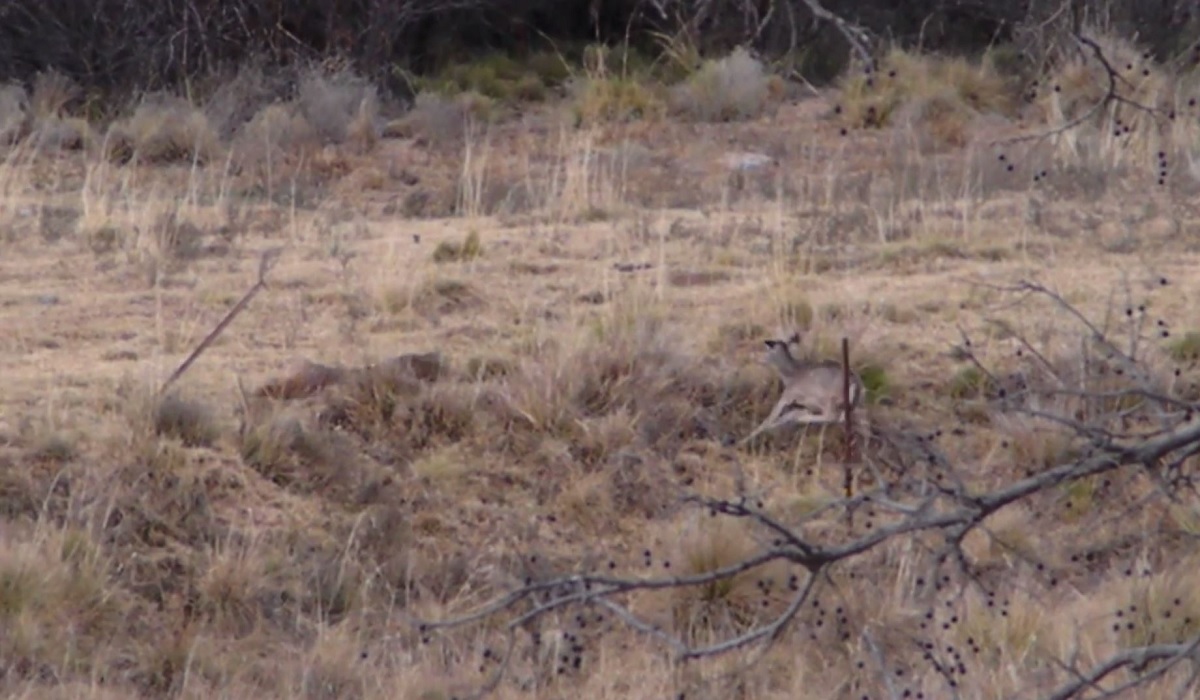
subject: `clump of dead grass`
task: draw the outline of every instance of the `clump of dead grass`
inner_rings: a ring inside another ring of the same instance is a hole
[[[483,307],[486,303],[484,298],[474,286],[468,282],[452,278],[437,278],[428,281],[415,290],[410,300],[412,309],[423,316],[432,317]]]
[[[54,69],[48,69],[37,73],[34,77],[30,99],[31,112],[35,118],[40,119],[63,116],[71,105],[77,102],[82,95],[82,89],[79,84],[69,77]]]
[[[779,320],[783,327],[795,329],[799,331],[806,331],[812,328],[816,315],[813,307],[808,297],[802,292],[798,290],[790,290],[781,294],[777,304]]]
[[[466,134],[471,123],[487,123],[496,116],[494,100],[474,91],[468,91],[454,95],[448,95],[432,91],[422,91],[415,96],[412,108],[402,117],[387,123],[383,128],[383,135],[390,138],[413,138],[430,145],[443,146],[462,142]]]
[[[423,391],[416,401],[400,415],[396,425],[397,430],[407,444],[414,449],[423,449],[431,445],[460,442],[469,438],[474,434],[477,422],[475,413],[476,403],[473,388],[458,384],[443,384],[429,387]]]
[[[229,84],[222,86],[210,101],[209,108],[230,140],[234,160],[237,166],[268,186],[295,176],[297,166],[307,164],[320,173],[344,167],[341,150],[328,154],[322,147],[333,147],[361,154],[372,151],[382,134],[381,107],[375,87],[348,69],[325,70],[318,66],[307,69],[299,78],[296,97],[290,101],[269,99],[282,91],[253,68],[241,71]],[[262,105],[254,111],[230,101],[240,92],[250,94],[252,105]]]
[[[1071,164],[1108,168],[1125,166],[1158,171],[1162,153],[1171,159],[1182,158],[1180,150],[1194,144],[1200,136],[1200,128],[1195,119],[1195,101],[1200,91],[1200,79],[1194,71],[1190,73],[1156,61],[1150,54],[1139,49],[1132,41],[1101,31],[1085,31],[1117,74],[1110,79],[1109,72],[1090,47],[1068,53],[1037,83],[1028,97],[1041,119],[1052,126],[1083,121],[1055,140],[1056,159]],[[1110,83],[1116,99],[1109,99]]]
[[[214,412],[207,404],[172,393],[158,400],[154,415],[154,428],[157,435],[173,437],[180,440],[186,447],[211,447],[220,435],[220,430]]]
[[[567,86],[571,113],[577,125],[588,126],[618,122],[659,119],[667,113],[666,92],[643,72],[632,68],[606,47],[590,47],[584,58],[583,73],[570,80]]]
[[[90,150],[96,145],[98,137],[96,131],[86,119],[75,117],[50,117],[40,121],[31,135],[31,141],[36,148],[47,150]]]
[[[205,251],[204,241],[205,233],[199,226],[181,217],[179,208],[172,208],[153,222],[146,240],[148,252],[160,263],[176,264],[194,260],[202,256]]]
[[[328,627],[324,629],[304,656],[303,673],[294,678],[286,692],[293,697],[318,698],[361,697],[365,696],[369,683],[360,671],[359,660],[360,655],[352,631],[342,627]]]
[[[214,628],[236,638],[248,634],[261,615],[259,606],[269,598],[273,573],[270,569],[270,554],[250,542],[231,539],[210,547],[199,570],[197,580],[198,614]]]
[[[317,133],[301,112],[293,105],[277,102],[265,106],[237,131],[232,138],[234,156],[239,166],[250,169],[262,177],[280,179],[288,172],[287,167],[303,159],[320,147]]]
[[[315,424],[316,420],[301,407],[263,411],[261,416],[253,417],[244,424],[240,433],[239,450],[244,463],[272,482],[300,493],[320,492],[335,500],[346,501],[361,485],[360,480],[364,475],[363,465],[347,437],[332,430]]]
[[[668,110],[668,95],[663,85],[655,80],[636,53],[593,44],[584,51],[582,72],[572,77],[566,84],[570,114],[576,125],[585,126],[641,120],[656,120],[666,115]]]
[[[0,144],[10,145],[18,142],[28,133],[30,117],[29,97],[23,86],[15,83],[0,86]]]
[[[433,261],[439,263],[468,261],[473,260],[481,256],[483,252],[480,236],[477,230],[471,229],[461,243],[450,241],[441,241],[434,250],[432,254]]]
[[[82,89],[74,80],[50,68],[35,75],[29,97],[26,123],[29,140],[35,148],[49,150],[75,150],[92,148],[96,141],[96,133],[87,120],[70,114],[70,109],[77,105],[82,94]],[[0,116],[0,141],[3,141],[4,118]],[[4,112],[4,108],[0,106],[0,115]]]
[[[994,417],[992,422],[1002,436],[1012,458],[1012,464],[1023,471],[1028,476],[1059,465],[1074,456],[1077,449],[1073,435],[1061,426],[1047,421],[1016,415],[1001,414]]]
[[[659,88],[649,82],[637,77],[617,76],[587,76],[573,81],[569,88],[572,95],[571,110],[577,124],[582,126],[610,123],[619,123],[645,119],[650,120],[659,119],[666,114],[667,104]]]
[[[653,310],[623,301],[601,318],[592,319],[570,346],[554,346],[521,355],[514,370],[504,377],[502,384],[507,403],[522,420],[517,424],[534,438],[524,445],[531,450],[558,440],[568,445],[573,460],[587,470],[648,448],[666,455],[701,428],[703,405],[714,403],[717,383],[707,366],[698,360],[682,339],[678,329]]]
[[[744,345],[759,342],[769,337],[769,332],[764,324],[748,318],[739,318],[719,324],[707,344],[707,350],[714,354],[727,354]]]
[[[257,396],[243,419],[241,450],[246,463],[278,483],[293,484],[302,491],[340,489],[345,493],[375,491],[386,479],[386,473],[373,468],[378,463],[355,455],[355,447],[367,444],[378,446],[373,456],[389,455],[383,462],[427,460],[434,472],[444,460],[423,452],[470,440],[476,431],[478,393],[473,385],[443,381],[439,355],[403,355],[365,368],[341,368],[338,381],[315,393],[306,391],[302,400],[282,404]],[[274,381],[271,388],[287,382]]]
[[[127,118],[114,122],[106,137],[106,149],[110,158],[118,160],[133,156],[146,163],[196,163],[205,164],[219,158],[222,150],[217,133],[202,110],[179,97],[157,94],[146,97]]]
[[[64,464],[76,458],[79,454],[78,439],[67,431],[47,426],[37,431],[29,439],[29,446],[28,455],[33,461],[49,464]]]
[[[948,380],[945,387],[945,391],[949,397],[956,399],[978,399],[987,397],[994,393],[995,387],[995,382],[990,376],[978,367],[973,365],[969,365],[959,368]]]
[[[503,356],[477,356],[468,358],[464,371],[465,375],[471,379],[479,381],[503,377],[509,375],[514,369],[514,362],[512,358]]]
[[[566,80],[570,73],[570,67],[558,54],[547,52],[536,52],[520,60],[505,54],[496,52],[473,60],[457,62],[432,76],[413,80],[419,90],[451,95],[472,92],[500,102],[538,102],[547,98],[553,89]]]
[[[698,586],[683,587],[669,591],[669,601],[665,608],[670,611],[673,632],[694,646],[704,646],[742,634],[765,620],[789,592],[788,579],[779,577],[780,568],[769,566]],[[682,524],[682,532],[661,556],[678,576],[701,576],[723,568],[730,567],[755,555],[760,547],[748,530],[736,521],[710,518],[703,514],[695,514]]]
[[[1012,76],[998,69],[990,53],[976,63],[965,58],[925,55],[894,49],[881,61],[877,70],[844,76],[840,81],[835,111],[840,122],[849,128],[881,128],[887,126],[903,126],[919,130],[936,144],[964,144],[969,140],[971,123],[979,116],[989,114],[1012,115],[1019,102],[1020,87]]]
[[[130,601],[124,592],[111,586],[112,559],[84,530],[73,527],[43,526],[6,527],[0,541],[0,627],[6,631],[0,635],[0,656],[12,662],[5,671],[18,677],[4,680],[31,680],[49,671],[58,677],[90,672],[96,664],[103,664],[116,638],[118,646]]]
[[[1118,605],[1105,621],[1115,639],[1123,649],[1162,644],[1184,644],[1200,632],[1200,589],[1192,584],[1192,575],[1198,562],[1194,554],[1189,553],[1165,562],[1160,570],[1151,571],[1145,562],[1140,562],[1129,572],[1136,574],[1110,580],[1098,594]]]
[[[343,69],[326,73],[315,69],[302,77],[298,86],[296,105],[306,121],[325,143],[339,144],[348,143],[363,152],[369,151],[378,140],[380,125],[380,106],[376,88],[368,81],[349,70]]]
[[[240,130],[269,105],[281,102],[286,93],[287,75],[279,71],[267,71],[263,60],[252,59],[239,64],[232,74],[219,74],[212,77],[214,83],[203,103],[204,111],[220,138],[227,142],[232,140]]]

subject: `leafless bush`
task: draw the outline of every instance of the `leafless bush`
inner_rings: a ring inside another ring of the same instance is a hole
[[[82,90],[78,83],[71,78],[55,70],[39,72],[34,78],[30,100],[32,114],[37,118],[47,118],[63,116],[67,107],[81,96]]]
[[[300,112],[323,140],[330,143],[341,143],[350,140],[366,144],[373,143],[376,136],[379,108],[376,90],[368,81],[347,71],[342,71],[327,75],[312,71],[300,80],[296,101]]]
[[[23,88],[16,84],[0,86],[0,144],[12,144],[24,136],[28,128],[29,112],[29,105],[28,96]]]
[[[135,156],[149,162],[193,162],[207,163],[219,155],[221,146],[218,136],[203,111],[180,98],[167,95],[152,95],[144,99],[127,118],[112,124],[110,138],[131,147]]]
[[[417,94],[410,110],[405,116],[387,127],[388,133],[419,138],[435,145],[459,144],[465,135],[470,121],[478,119],[486,119],[491,101],[480,95],[468,92],[457,96],[449,96],[434,92],[423,91]]]
[[[288,92],[289,75],[277,70],[272,72],[267,71],[260,58],[240,66],[231,77],[219,74],[214,76],[217,86],[203,103],[204,112],[213,128],[220,138],[227,140],[269,105],[286,97]]]
[[[672,94],[672,106],[677,113],[698,121],[721,121],[742,120],[759,117],[766,109],[773,95],[772,78],[762,63],[745,49],[739,48],[724,58],[705,62],[697,72],[675,88]]]
[[[271,103],[255,114],[252,119],[238,130],[233,137],[232,144],[235,161],[242,169],[248,169],[263,178],[268,179],[282,175],[287,167],[300,160],[320,146],[320,140],[315,130],[295,106],[282,103]]]

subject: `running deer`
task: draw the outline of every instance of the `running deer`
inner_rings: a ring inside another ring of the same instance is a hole
[[[765,362],[777,371],[784,383],[784,388],[781,396],[766,419],[738,444],[745,444],[762,433],[790,425],[819,425],[823,428],[831,424],[844,423],[845,417],[843,367],[838,361],[808,361],[797,359],[791,349],[800,345],[800,334],[795,332],[786,339],[769,339],[764,342],[767,349]],[[856,412],[862,405],[865,392],[860,378],[851,371],[849,390],[849,401]]]

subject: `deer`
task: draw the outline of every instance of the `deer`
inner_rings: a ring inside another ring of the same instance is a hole
[[[836,361],[812,361],[798,359],[791,348],[800,346],[801,338],[797,331],[786,338],[765,340],[766,354],[764,362],[774,368],[782,380],[784,387],[781,395],[768,416],[760,425],[737,444],[746,444],[761,434],[789,425],[817,425],[824,429],[827,425],[845,422],[844,383],[845,379],[841,363]],[[860,376],[850,371],[849,398],[852,410],[856,410],[862,405],[865,392]]]

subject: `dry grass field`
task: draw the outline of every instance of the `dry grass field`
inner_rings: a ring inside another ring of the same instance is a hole
[[[844,519],[841,429],[780,432],[742,447],[729,444],[761,422],[778,394],[778,380],[762,362],[763,340],[801,329],[812,355],[837,360],[843,336],[868,387],[871,423],[879,433],[937,445],[948,480],[981,495],[1086,457],[1089,429],[1134,432],[1145,408],[1075,310],[1136,356],[1151,385],[1184,405],[1200,396],[1200,86],[1111,42],[1112,64],[1129,67],[1126,96],[1159,112],[1102,100],[1106,75],[1085,61],[1065,64],[1025,94],[988,66],[895,53],[877,74],[851,76],[829,89],[704,78],[661,99],[625,79],[589,74],[574,91],[488,119],[470,99],[426,98],[405,114],[385,115],[362,86],[314,79],[291,104],[267,105],[237,127],[216,98],[200,108],[178,99],[149,103],[106,129],[63,113],[67,88],[48,79],[8,121],[0,180],[0,693],[13,698],[467,698],[482,688],[501,698],[1037,698],[1130,648],[1192,644],[1200,630],[1200,498],[1184,479],[1197,468],[1190,454],[1159,470],[1135,464],[1051,484],[1003,506],[964,533],[945,562],[934,559],[949,535],[928,527],[886,537],[813,573],[782,558],[703,585],[651,587],[526,617],[528,600],[461,626],[418,625],[469,614],[515,587],[571,572],[668,581],[732,566],[772,545],[763,523],[687,503],[684,496],[747,501],[825,547],[859,541],[904,520],[919,494],[880,496],[884,443],[867,441],[855,473],[858,492],[878,494]],[[1079,694],[1097,698],[1144,672],[1157,677],[1120,697],[1193,698],[1194,667],[1136,658]],[[415,363],[426,370],[354,374],[309,395],[260,396],[259,388],[311,362],[357,369],[403,355],[433,353]],[[693,649],[740,637],[784,612],[802,591],[807,597],[770,642],[676,663],[668,636]],[[266,252],[275,256],[263,289],[164,394],[158,388],[253,285]],[[1041,394],[1028,411],[1003,409],[1000,388],[971,359],[999,376],[1024,370],[1027,389],[1074,388],[1092,397]],[[1043,133],[1082,115],[1079,125],[1049,138],[995,145],[1009,136]],[[711,106],[735,87],[746,115]],[[1013,289],[1024,280],[1053,294]]]

